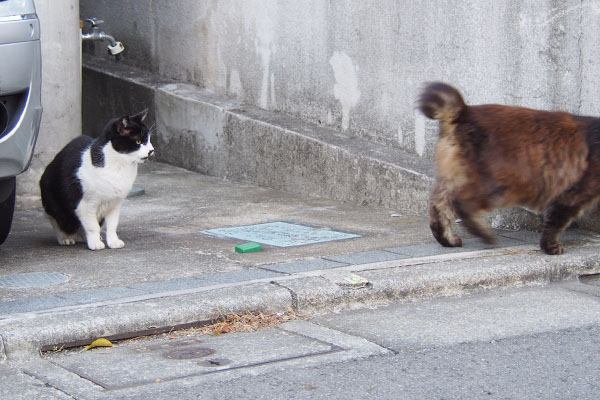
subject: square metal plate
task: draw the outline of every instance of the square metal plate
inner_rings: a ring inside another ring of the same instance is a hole
[[[204,234],[220,237],[230,238],[260,243],[277,247],[288,247],[319,243],[331,241],[348,239],[362,237],[360,235],[307,226],[298,224],[283,222],[272,222],[268,223],[207,230],[203,231]]]

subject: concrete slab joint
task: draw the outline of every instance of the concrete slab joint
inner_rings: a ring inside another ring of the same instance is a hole
[[[291,297],[291,305],[292,311],[296,312],[297,314],[299,311],[299,307],[298,296],[293,289],[288,287],[284,284],[279,282],[273,281],[271,281],[271,284],[282,288],[288,291]]]
[[[5,348],[4,341],[5,341],[2,335],[0,335],[0,362],[3,362],[7,360],[7,356]]]

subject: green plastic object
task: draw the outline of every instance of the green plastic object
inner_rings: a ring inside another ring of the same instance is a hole
[[[250,243],[245,243],[237,246],[235,247],[235,251],[239,253],[246,253],[257,252],[262,251],[262,246],[259,244],[252,242],[248,242]]]

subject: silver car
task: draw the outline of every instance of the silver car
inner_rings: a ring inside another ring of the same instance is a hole
[[[4,242],[9,233],[13,215],[15,202],[16,176],[28,168],[32,158],[39,130],[42,113],[41,96],[41,67],[40,26],[33,0],[0,0],[0,244]]]

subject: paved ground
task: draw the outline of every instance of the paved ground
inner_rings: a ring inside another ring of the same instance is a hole
[[[136,185],[145,189],[145,195],[127,200],[123,209],[118,232],[127,245],[124,249],[90,252],[83,243],[70,247],[58,246],[49,223],[38,210],[16,213],[12,234],[0,250],[2,275],[43,271],[63,273],[69,276],[69,281],[58,286],[28,289],[3,289],[2,301],[83,290],[161,281],[254,269],[258,266],[318,257],[351,253],[417,243],[431,242],[432,238],[424,218],[408,215],[392,217],[394,211],[382,210],[318,199],[302,199],[277,191],[253,186],[235,185],[218,179],[157,163],[144,164]],[[204,234],[205,230],[270,222],[282,221],[362,235],[356,239],[282,248],[265,245],[264,251],[259,253],[239,254],[234,251],[234,246],[248,241],[219,238]]]
[[[390,301],[451,294],[496,286],[506,286],[561,279],[598,272],[598,237],[590,232],[572,230],[565,235],[566,255],[554,257],[541,254],[537,247],[538,235],[530,232],[499,232],[499,245],[485,247],[477,239],[467,238],[462,249],[443,249],[433,240],[425,218],[394,210],[378,209],[320,199],[304,199],[274,190],[227,182],[158,163],[149,163],[142,166],[136,186],[145,189],[144,195],[128,199],[123,209],[119,232],[126,245],[125,249],[91,252],[82,244],[64,248],[57,244],[49,223],[39,209],[16,212],[12,233],[0,250],[0,330],[5,358],[33,356],[41,347],[160,327],[169,327],[209,319],[224,313],[259,309],[279,311],[290,309],[312,312],[385,303]],[[238,254],[233,247],[250,240],[219,237],[205,231],[267,223],[270,228],[284,228],[281,232],[269,231],[261,252]],[[355,238],[281,247],[277,245],[332,238],[335,232]]]
[[[464,295],[329,314],[284,323],[264,330],[213,335],[189,330],[119,342],[113,348],[75,349],[52,352],[32,360],[0,363],[0,397],[13,400],[37,398],[52,399],[215,399],[346,399],[350,398],[405,399],[566,399],[595,399],[600,389],[599,374],[600,286],[595,280],[585,283],[576,281],[532,287],[490,290]]]

